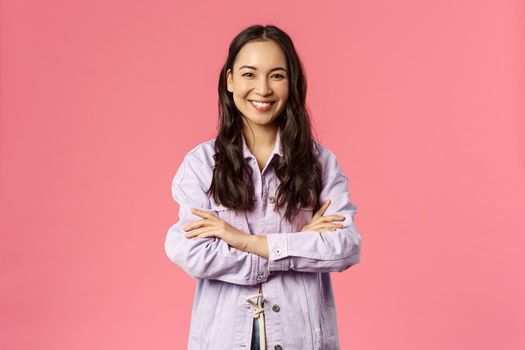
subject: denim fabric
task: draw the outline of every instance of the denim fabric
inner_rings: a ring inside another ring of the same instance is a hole
[[[353,220],[358,208],[349,200],[349,180],[332,151],[314,140],[314,151],[322,167],[322,191],[319,196],[319,201],[332,200],[323,216],[335,214],[343,216],[342,226],[333,231],[301,230],[313,217],[313,208],[302,208],[292,221],[284,220],[284,208],[275,208],[280,181],[274,167],[284,156],[278,129],[274,150],[261,171],[243,136],[241,141],[245,164],[251,168],[255,202],[252,210],[236,211],[217,202],[206,193],[212,181],[215,162],[214,139],[201,143],[187,152],[172,181],[172,196],[179,205],[179,220],[169,228],[165,242],[166,255],[184,271],[194,278],[196,282],[188,344],[188,350],[205,349],[222,350],[249,349],[251,343],[250,330],[255,308],[246,301],[247,296],[255,295],[261,286],[265,304],[270,304],[265,311],[265,330],[261,330],[261,337],[266,333],[267,348],[309,350],[317,349],[338,350],[339,345],[336,309],[330,273],[342,272],[360,262],[361,238]],[[266,236],[269,256],[264,257],[234,248],[218,237],[186,239],[184,226],[203,219],[192,212],[190,208],[198,208],[209,212],[246,234]]]

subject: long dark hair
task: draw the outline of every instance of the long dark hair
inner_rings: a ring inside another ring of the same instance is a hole
[[[253,25],[245,29],[234,38],[230,45],[227,59],[221,71],[218,84],[219,102],[219,117],[218,134],[215,140],[215,164],[211,185],[207,192],[208,196],[212,195],[216,202],[235,210],[251,210],[255,204],[252,168],[244,160],[242,145],[242,115],[235,105],[232,93],[227,90],[227,69],[233,70],[233,64],[237,54],[246,43],[256,41],[273,40],[280,46],[286,57],[289,70],[289,93],[286,107],[275,121],[280,129],[281,145],[283,153],[273,164],[276,175],[280,182],[276,196],[276,211],[286,205],[285,219],[291,221],[301,208],[310,208],[316,211],[320,206],[319,196],[322,189],[322,167],[316,155],[317,146],[312,137],[310,117],[305,103],[306,99],[307,85],[302,65],[291,39],[285,32],[273,25]]]

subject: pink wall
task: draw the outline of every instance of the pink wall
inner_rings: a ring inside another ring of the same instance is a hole
[[[352,198],[359,209],[356,221],[363,238],[362,262],[342,274],[333,273],[342,349],[525,349],[525,260],[523,252],[525,231],[524,7],[522,1],[364,1],[267,1],[263,3],[200,1],[0,1],[0,349],[185,349],[194,282],[165,256],[163,244],[167,228],[177,221],[177,207],[170,195],[170,182],[184,154],[198,143],[214,136],[217,112],[216,82],[230,41],[242,28],[255,23],[279,25],[292,36],[306,68],[309,84],[308,101],[320,141],[335,152],[350,179]]]

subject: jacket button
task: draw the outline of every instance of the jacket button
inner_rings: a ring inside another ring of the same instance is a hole
[[[269,196],[269,201],[270,203],[274,203],[275,201],[275,197],[273,196]]]
[[[279,345],[275,345],[274,348],[274,350],[282,350],[282,347]]]
[[[257,277],[257,280],[262,280],[263,279],[263,275],[261,274],[260,273]]]
[[[275,304],[272,306],[272,310],[275,312],[279,312],[280,310],[280,309],[279,305]]]

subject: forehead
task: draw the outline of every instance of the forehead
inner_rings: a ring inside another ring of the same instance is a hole
[[[282,66],[286,68],[286,56],[278,44],[271,40],[266,41],[250,42],[242,47],[238,53],[235,60],[234,66],[239,67],[243,65],[248,65],[257,67],[259,69],[270,69],[276,66]]]

